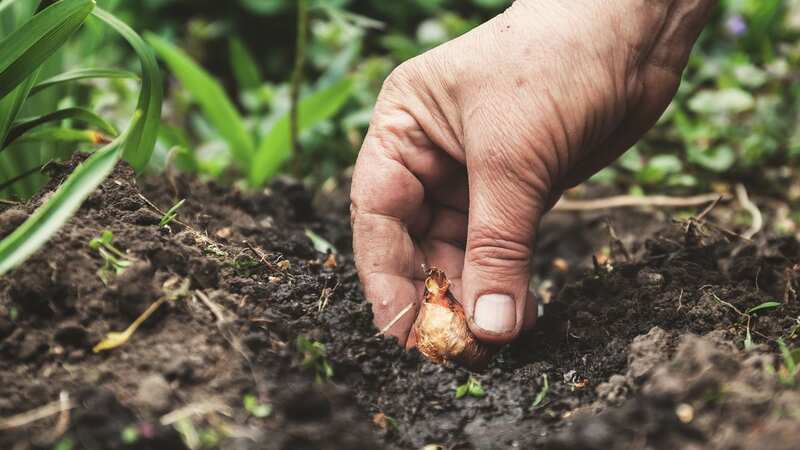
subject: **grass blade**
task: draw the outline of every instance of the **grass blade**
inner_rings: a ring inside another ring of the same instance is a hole
[[[31,91],[31,95],[35,94],[45,89],[58,85],[75,81],[87,79],[95,79],[99,78],[106,79],[139,79],[138,74],[128,71],[119,69],[99,68],[89,68],[65,72],[42,81],[36,84]]]
[[[61,0],[40,12],[0,42],[0,98],[4,98],[35,71],[50,56],[65,43],[68,37],[77,30],[94,7],[94,0]]]
[[[261,86],[263,82],[260,75],[259,68],[252,54],[241,40],[237,38],[231,38],[229,42],[229,49],[231,65],[238,86],[242,91],[246,90],[255,89]]]
[[[39,73],[37,69],[31,76],[21,84],[9,95],[0,101],[0,143],[5,142],[13,124],[26,101]],[[0,171],[8,178],[12,178],[32,167],[37,166],[41,162],[37,156],[26,153],[14,152],[6,152],[0,156]],[[33,194],[38,186],[34,177],[27,177],[10,186],[10,193],[19,198],[25,198]],[[0,145],[0,153],[5,149]]]
[[[289,118],[288,112],[278,120],[262,140],[259,146],[253,162],[250,166],[249,181],[252,186],[261,186],[279,171],[280,167],[291,157],[291,140]],[[327,87],[319,90],[301,99],[299,103],[299,113],[298,128],[301,133],[316,124],[331,117],[341,108],[351,95],[353,84],[351,78],[345,78]]]
[[[85,123],[96,127],[100,130],[112,136],[119,134],[113,126],[93,112],[84,108],[76,107],[59,110],[35,117],[20,119],[14,123],[3,146],[7,146],[12,142],[27,132],[34,128],[50,122],[58,122],[69,119]]]
[[[104,134],[91,130],[84,130],[62,127],[49,127],[25,133],[15,140],[11,148],[16,145],[47,142],[52,143],[85,143],[93,145],[108,143],[110,140]]]
[[[46,202],[41,206],[21,225],[12,233],[0,242],[0,276],[22,262],[40,248],[74,213],[78,209],[85,198],[94,191],[101,182],[111,173],[122,153],[122,149],[138,121],[139,113],[137,112],[129,129],[110,144],[96,152],[74,170]]]
[[[243,170],[248,169],[253,157],[255,146],[241,116],[218,82],[183,51],[162,38],[149,33],[146,38],[183,86],[190,92],[193,98],[199,105],[210,122],[227,142],[236,161]]]
[[[141,119],[135,122],[136,128],[130,131],[130,137],[126,140],[123,155],[124,159],[130,163],[137,172],[141,173],[145,168],[154,150],[160,124],[163,95],[163,82],[156,58],[152,50],[137,33],[132,30],[129,26],[101,8],[96,8],[93,12],[94,16],[100,19],[120,34],[132,47],[140,60],[142,73],[142,86],[136,110],[141,111]]]

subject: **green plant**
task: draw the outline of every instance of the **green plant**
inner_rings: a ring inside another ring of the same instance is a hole
[[[310,339],[302,335],[297,337],[296,346],[297,350],[303,357],[301,364],[304,368],[314,371],[316,382],[320,383],[329,380],[333,375],[333,368],[327,360],[327,352],[324,344]]]
[[[168,210],[164,214],[161,218],[159,222],[159,227],[163,227],[166,226],[174,220],[177,216],[177,210],[185,204],[185,199],[182,199],[174,205]]]
[[[233,163],[253,187],[262,186],[273,177],[292,156],[292,143],[289,111],[285,111],[276,116],[270,129],[263,133],[253,132],[219,83],[206,71],[189,57],[185,52],[159,36],[149,34],[145,37],[199,106],[205,117],[225,142],[232,156]],[[297,129],[300,134],[334,115],[351,96],[354,81],[349,77],[344,77],[329,84],[320,87],[297,101]],[[184,165],[191,167],[204,167],[203,163],[195,160],[197,156],[189,154],[190,161]],[[221,174],[224,168],[213,165],[206,171],[216,175]],[[236,65],[244,65],[243,60]]]
[[[798,364],[798,359],[800,359],[800,349],[790,350],[783,340],[782,338],[777,341],[782,358],[783,364],[778,371],[779,380],[784,384],[788,386],[794,386],[797,381],[798,373],[800,373],[800,367]]]
[[[471,375],[464,384],[460,385],[456,388],[455,395],[455,399],[460,399],[466,395],[477,398],[484,397],[486,394],[479,381],[473,377]]]
[[[91,249],[97,251],[104,260],[104,264],[98,271],[98,275],[104,284],[108,284],[112,275],[121,275],[133,262],[122,252],[113,245],[113,233],[109,230],[104,230],[100,237],[92,239],[89,244]]]
[[[94,0],[59,0],[34,14],[38,2],[15,2],[11,0],[5,4],[22,5],[22,8],[12,8],[20,25],[0,41],[0,175],[7,176],[7,182],[0,183],[18,197],[24,197],[33,193],[38,186],[28,181],[47,161],[65,155],[58,146],[47,146],[43,143],[63,143],[88,142],[92,144],[107,143],[105,147],[97,150],[73,171],[51,197],[21,225],[0,243],[0,275],[22,262],[48,240],[72,215],[82,202],[109,174],[117,162],[123,157],[138,170],[143,170],[153,150],[159,124],[162,96],[162,84],[153,53],[133,30],[109,13],[96,6]],[[130,73],[109,69],[89,69],[65,72],[38,82],[44,64],[90,16],[114,29],[131,45],[139,58],[142,68],[142,81],[138,104],[125,132],[111,141],[90,130],[77,133],[68,126],[55,129],[36,130],[46,123],[78,120],[97,127],[113,136],[117,131],[99,116],[85,108],[70,107],[23,119],[18,118],[32,94],[68,82],[89,77],[130,78]],[[74,145],[67,154],[74,152]]]
[[[259,402],[256,396],[251,394],[248,394],[243,397],[243,405],[245,409],[252,415],[257,418],[264,418],[269,416],[272,412],[272,406],[268,404],[263,404]]]
[[[547,403],[543,403],[549,391],[549,381],[546,373],[542,375],[543,380],[543,384],[541,388],[537,394],[532,405],[532,409],[538,409],[545,406]]]

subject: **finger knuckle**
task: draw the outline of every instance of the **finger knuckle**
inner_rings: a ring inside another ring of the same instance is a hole
[[[495,275],[523,270],[528,266],[531,254],[530,243],[516,238],[501,236],[503,235],[488,229],[472,230],[468,244],[467,253],[468,263],[481,270]]]

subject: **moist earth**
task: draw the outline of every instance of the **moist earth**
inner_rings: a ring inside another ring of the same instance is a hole
[[[501,351],[485,371],[476,374],[452,365],[433,365],[415,351],[403,352],[392,339],[378,336],[358,282],[352,258],[346,188],[311,195],[301,184],[283,177],[261,192],[248,192],[169,174],[137,181],[128,165],[122,163],[49,243],[17,269],[0,278],[0,448],[175,449],[179,448],[282,449],[424,448],[596,448],[794,448],[800,419],[800,392],[790,358],[800,330],[800,305],[796,296],[800,244],[793,238],[759,235],[751,241],[707,219],[674,222],[658,212],[552,213],[543,225],[533,275],[544,304],[536,329]],[[8,235],[48,197],[82,157],[52,168],[53,181],[40,195],[21,205],[1,206],[0,237]],[[96,353],[91,349],[111,331],[121,332],[157,301],[161,304],[121,346]],[[107,230],[113,233],[113,246],[125,255],[125,269],[115,270],[89,243]],[[481,385],[485,395],[456,398],[456,389],[471,377]],[[163,212],[185,197],[175,219],[162,226]],[[319,252],[327,245],[310,240],[309,234],[326,239],[338,252]]]

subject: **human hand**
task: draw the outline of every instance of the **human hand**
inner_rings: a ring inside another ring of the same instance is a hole
[[[416,305],[386,331],[408,347],[415,343],[411,332],[423,291],[423,263],[442,268],[452,280],[454,294],[462,302],[473,333],[484,342],[509,342],[524,328],[533,326],[537,313],[534,296],[528,292],[530,258],[539,220],[567,188],[576,185],[613,161],[654,124],[674,95],[690,51],[715,2],[711,0],[568,0],[519,0],[503,14],[460,37],[400,65],[385,82],[355,168],[351,194],[351,217],[357,268],[378,327],[383,328],[409,304]]]

